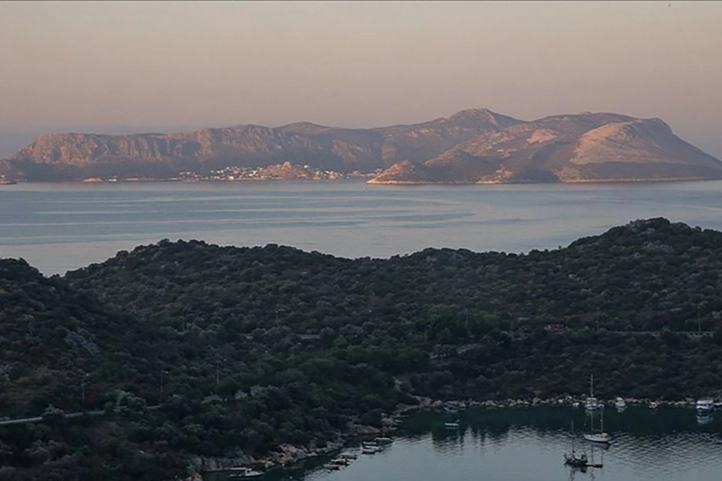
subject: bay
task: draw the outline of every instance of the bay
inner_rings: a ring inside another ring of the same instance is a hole
[[[670,183],[487,185],[453,186],[379,186],[356,182],[139,183],[97,184],[67,183],[28,183],[0,186],[0,257],[21,257],[46,274],[56,274],[105,260],[119,251],[165,239],[197,239],[222,245],[253,246],[274,243],[346,257],[386,257],[411,253],[429,247],[464,248],[477,251],[527,252],[532,249],[555,249],[580,237],[602,233],[609,228],[640,218],[661,217],[705,228],[722,229],[722,181]]]
[[[372,455],[362,455],[341,471],[327,471],[321,465],[293,471],[274,470],[261,479],[276,481],[298,479],[309,481],[363,481],[371,479],[403,481],[422,481],[426,480],[465,481],[471,479],[498,481],[556,481],[572,479],[597,479],[633,481],[708,481],[717,480],[722,469],[722,445],[715,441],[722,428],[722,420],[714,416],[704,419],[697,417],[694,409],[674,408],[661,408],[655,412],[643,407],[631,407],[620,413],[610,406],[605,409],[605,430],[615,437],[609,449],[594,448],[594,461],[602,463],[603,467],[583,472],[564,466],[563,453],[574,450],[592,455],[591,446],[582,439],[582,431],[588,428],[589,419],[583,409],[545,406],[532,408],[491,410],[475,409],[460,412],[460,429],[444,429],[445,415],[440,413],[419,413],[408,418],[393,444],[382,452]],[[209,481],[220,481],[226,478],[222,474],[204,476]]]

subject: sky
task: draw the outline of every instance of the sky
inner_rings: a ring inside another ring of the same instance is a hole
[[[460,109],[483,107],[524,120],[555,114],[601,111],[664,119],[679,136],[722,159],[722,2],[663,1],[623,2],[402,2],[342,1],[194,2],[38,2],[0,1],[0,157],[11,155],[38,133],[76,131],[118,133],[137,131],[171,131],[252,123],[274,126],[301,120],[346,127],[369,127],[418,122],[451,115]]]

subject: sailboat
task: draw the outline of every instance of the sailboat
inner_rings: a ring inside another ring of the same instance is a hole
[[[584,439],[589,442],[607,446],[612,442],[612,436],[604,431],[604,423],[603,425],[604,412],[605,411],[601,410],[600,415],[600,428],[598,432],[595,432],[594,425],[594,414],[590,413],[591,422],[590,423],[590,431],[583,434]]]
[[[586,398],[585,403],[585,409],[588,411],[595,411],[602,408],[602,405],[596,397],[594,397],[593,388],[593,373],[590,377],[590,395]]]

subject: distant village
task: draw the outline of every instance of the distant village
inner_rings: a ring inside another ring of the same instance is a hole
[[[367,172],[353,171],[349,173],[344,173],[331,170],[320,170],[307,165],[297,165],[287,161],[282,164],[278,164],[265,167],[250,167],[230,166],[217,170],[211,170],[209,174],[203,174],[193,171],[182,171],[176,177],[164,178],[150,178],[130,177],[126,178],[112,177],[108,178],[92,177],[84,179],[84,183],[121,182],[167,181],[199,182],[204,181],[255,181],[284,180],[332,180],[364,179],[376,176],[381,171]]]

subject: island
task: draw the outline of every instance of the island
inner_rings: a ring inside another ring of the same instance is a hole
[[[243,125],[181,133],[147,133],[127,135],[72,133],[42,135],[9,159],[0,160],[0,175],[8,179],[34,181],[150,181],[217,180],[232,181],[265,180],[320,180],[363,179],[372,184],[476,184],[560,182],[632,182],[722,179],[722,162],[681,139],[661,119],[641,119],[615,113],[590,113],[555,115],[531,121],[523,121],[485,109],[468,109],[449,116],[415,124],[363,129],[352,129],[301,122],[274,128],[255,125]]]

